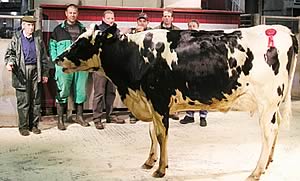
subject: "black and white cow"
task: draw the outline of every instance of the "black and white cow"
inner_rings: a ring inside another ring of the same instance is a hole
[[[111,27],[102,32],[90,30],[80,36],[77,41],[56,60],[58,64],[64,67],[66,72],[82,70],[90,70],[102,72],[113,81],[117,87],[122,100],[132,113],[138,118],[145,121],[153,121],[150,133],[152,142],[149,156],[142,168],[149,169],[153,167],[158,157],[158,143],[160,147],[159,168],[153,173],[153,177],[163,177],[168,166],[167,145],[169,122],[169,114],[180,111],[193,110],[214,110],[226,112],[233,108],[244,111],[257,112],[259,116],[259,122],[262,132],[262,147],[261,154],[256,167],[247,180],[258,180],[272,160],[277,137],[280,120],[288,120],[291,113],[291,89],[296,63],[296,55],[298,51],[298,45],[295,37],[288,28],[278,25],[271,26],[262,25],[254,27],[242,29],[212,31],[166,30],[151,30],[136,34],[116,35],[116,26]],[[283,110],[279,110],[282,104]]]

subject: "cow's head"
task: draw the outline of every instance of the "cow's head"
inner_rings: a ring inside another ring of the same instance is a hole
[[[56,58],[55,62],[64,68],[63,71],[69,73],[79,71],[97,71],[103,74],[103,69],[101,65],[100,55],[101,51],[101,46],[108,40],[116,37],[116,30],[117,30],[116,26],[109,27],[109,28],[103,31],[95,30],[95,25],[91,25],[89,29],[85,33],[81,34],[75,42],[67,49],[60,55]]]

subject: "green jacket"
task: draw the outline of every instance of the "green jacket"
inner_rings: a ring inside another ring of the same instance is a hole
[[[25,67],[24,55],[22,51],[21,33],[23,33],[21,31],[17,31],[12,38],[12,39],[7,49],[4,60],[6,66],[8,63],[12,63],[14,67],[13,66],[12,77],[12,86],[17,89],[21,90],[25,90],[26,88]],[[37,58],[37,66],[38,78],[38,82],[41,82],[43,76],[44,77],[48,77],[49,75],[49,70],[51,66],[51,63],[48,56],[47,57],[47,52],[44,43],[42,39],[42,32],[39,30],[33,33],[33,35],[35,43]]]
[[[64,21],[64,22],[57,26],[56,27],[52,33],[50,37],[49,45],[50,57],[53,62],[59,54],[60,55],[64,50],[66,50],[72,43],[72,39],[69,33],[69,32],[66,31],[66,21]],[[84,25],[77,21],[78,25],[79,23],[80,30],[80,34],[82,34],[85,30]]]

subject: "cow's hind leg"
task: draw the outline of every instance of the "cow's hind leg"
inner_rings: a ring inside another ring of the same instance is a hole
[[[160,146],[160,150],[159,165],[158,169],[151,175],[154,177],[163,177],[165,174],[166,169],[168,166],[167,146],[167,142],[168,134],[167,136],[169,125],[169,117],[168,115],[163,117],[160,115],[156,113],[155,112],[154,118],[155,116],[153,123],[154,123],[154,127],[157,138],[157,140]]]
[[[274,150],[276,142],[278,131],[278,120],[277,111],[279,110],[269,110],[262,113],[259,121],[261,129],[262,135],[262,148],[259,160],[256,167],[252,173],[247,179],[249,181],[259,180],[262,173],[263,174],[264,173],[266,168],[272,160]]]
[[[268,169],[269,164],[272,162],[273,162],[273,158],[275,147],[277,140],[278,134],[276,134],[276,136],[274,140],[270,155],[265,169]]]
[[[149,156],[148,158],[143,165],[142,168],[146,169],[150,169],[154,166],[156,161],[157,161],[157,149],[158,143],[154,127],[153,123],[150,123],[149,127],[149,131],[151,140],[151,146]]]

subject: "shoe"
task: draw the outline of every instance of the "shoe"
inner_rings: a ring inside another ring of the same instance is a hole
[[[25,129],[20,129],[19,132],[22,136],[29,136],[30,134],[29,130]]]
[[[74,123],[74,121],[72,115],[71,116],[67,116],[66,121],[66,123]]]
[[[179,120],[180,119],[178,115],[178,113],[174,113],[176,114],[171,114],[170,113],[169,118],[176,120]]]
[[[106,122],[108,123],[112,123],[123,124],[125,123],[125,120],[124,119],[120,119],[116,116],[109,116],[106,118]]]
[[[90,126],[90,124],[83,119],[83,103],[77,104],[77,103],[75,104],[76,108],[76,118],[75,122],[81,125],[81,126],[86,127]]]
[[[200,126],[202,127],[206,127],[207,126],[207,122],[205,118],[200,118]]]
[[[63,131],[67,129],[66,128],[64,124],[65,123],[58,122],[57,127],[58,129]]]
[[[73,119],[72,110],[67,110],[67,112],[66,117],[67,117],[65,122],[69,123],[73,123],[74,122]]]
[[[42,131],[38,128],[36,127],[33,127],[31,131],[35,134],[40,134],[41,132]]]
[[[138,120],[138,119],[134,117],[130,117],[130,124],[135,124]]]
[[[104,129],[104,126],[102,122],[100,121],[96,122],[94,122],[96,129]]]
[[[90,126],[90,124],[84,120],[82,116],[76,116],[75,124],[76,123],[77,123],[84,127],[86,127]]]
[[[194,117],[185,116],[182,120],[178,121],[182,124],[186,124],[195,122]]]
[[[57,110],[58,118],[57,127],[58,129],[63,131],[66,130],[65,124],[64,124],[65,122],[64,111],[66,107],[66,104],[64,103],[60,103],[58,104],[57,105]]]

